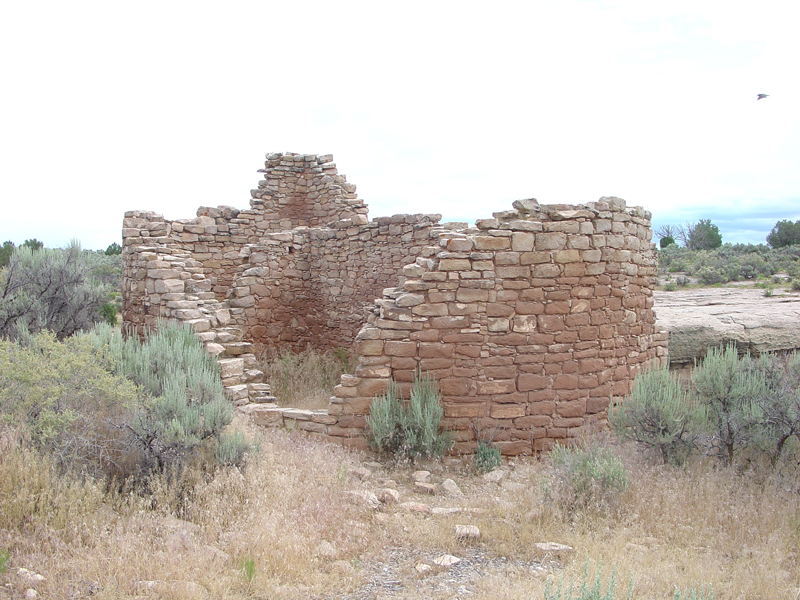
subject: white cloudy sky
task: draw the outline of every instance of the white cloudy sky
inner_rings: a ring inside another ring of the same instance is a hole
[[[198,206],[231,205],[246,209],[267,152],[330,153],[367,203],[372,217],[398,213],[440,212],[446,220],[473,220],[510,207],[514,199],[534,197],[543,203],[583,203],[611,194],[652,211],[656,225],[708,218],[719,225],[725,242],[760,242],[778,219],[800,219],[800,37],[797,33],[797,7],[791,2],[588,0],[354,2],[341,1],[100,2],[27,1],[5,3],[0,11],[0,241],[36,238],[57,247],[76,237],[88,248],[102,248],[119,239],[123,212],[134,209],[156,210],[169,218],[192,218]]]

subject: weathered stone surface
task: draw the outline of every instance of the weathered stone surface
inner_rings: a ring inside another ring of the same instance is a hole
[[[456,525],[454,528],[454,533],[455,537],[459,539],[470,540],[476,540],[480,539],[481,535],[480,530],[477,526],[471,525]]]
[[[438,565],[446,568],[452,566],[461,562],[461,559],[451,555],[445,554],[434,559],[434,563]]]
[[[669,360],[672,365],[690,363],[705,356],[708,349],[734,343],[741,353],[757,353],[800,349],[800,295],[765,297],[762,290],[731,288],[712,288],[670,292],[654,292],[656,324],[669,333]]]
[[[463,493],[456,483],[451,479],[447,478],[442,483],[442,488],[445,493],[451,496],[458,497],[463,497]]]

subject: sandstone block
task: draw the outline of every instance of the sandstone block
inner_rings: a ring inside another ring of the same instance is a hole
[[[500,419],[511,419],[525,416],[526,406],[523,404],[493,404],[491,407],[490,414],[491,418]]]
[[[471,302],[484,302],[488,301],[489,295],[489,290],[484,289],[464,288],[459,288],[456,293],[456,297],[457,301],[466,303]]]
[[[512,319],[512,330],[515,332],[526,333],[535,331],[537,326],[537,317],[533,314],[528,316],[517,316]]]
[[[379,339],[369,339],[356,342],[355,348],[358,353],[367,356],[378,356],[384,354],[384,341]]]
[[[580,250],[569,249],[567,250],[561,250],[555,253],[554,257],[554,261],[559,264],[568,263],[574,263],[581,260]]]
[[[497,380],[495,381],[477,381],[477,391],[478,395],[491,395],[512,393],[516,391],[516,382],[513,380]]]
[[[177,279],[160,279],[155,281],[154,289],[156,293],[180,293],[184,292],[185,284],[183,280]]]
[[[417,342],[393,341],[385,341],[383,351],[387,356],[400,357],[412,357],[416,355],[417,349]]]
[[[486,416],[487,412],[487,404],[480,402],[449,402],[445,401],[443,404],[444,414],[445,418],[476,418]]]
[[[242,374],[244,370],[244,360],[241,358],[232,358],[228,359],[223,359],[218,361],[220,368],[220,376],[224,379],[231,377],[237,376]]]
[[[541,375],[531,374],[521,374],[518,378],[518,389],[521,391],[528,391],[544,389],[550,386],[550,382],[549,378]]]
[[[536,251],[551,250],[560,250],[566,248],[567,236],[564,232],[554,232],[552,233],[544,233],[536,234],[534,247]]]
[[[425,300],[424,295],[407,293],[399,296],[396,301],[399,307],[409,307],[416,306],[423,303]]]
[[[448,258],[439,260],[438,269],[440,271],[453,271],[470,270],[471,266],[469,259]]]
[[[419,348],[419,356],[423,358],[451,358],[454,352],[455,346],[451,344],[429,343],[420,343]]]
[[[474,239],[474,245],[477,250],[500,250],[509,249],[511,245],[510,239],[506,237],[486,236],[476,236]]]
[[[533,233],[517,232],[512,233],[511,244],[512,250],[522,252],[532,251],[534,248],[534,241],[535,237]]]
[[[448,314],[448,308],[446,304],[442,303],[426,303],[413,307],[411,311],[413,315],[424,316],[444,316]]]
[[[465,316],[445,316],[441,317],[433,317],[430,319],[432,328],[443,329],[464,328],[469,327],[469,318]]]
[[[527,266],[498,266],[495,270],[497,277],[505,279],[522,278],[527,278],[531,276],[531,268]]]

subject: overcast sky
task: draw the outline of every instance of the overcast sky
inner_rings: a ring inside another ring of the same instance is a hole
[[[86,248],[103,248],[120,239],[123,212],[136,209],[154,210],[171,219],[194,217],[198,206],[231,205],[247,209],[267,152],[330,153],[375,217],[400,213],[442,213],[445,221],[471,221],[511,207],[512,200],[534,197],[543,203],[582,203],[613,195],[653,212],[654,227],[708,218],[719,226],[725,242],[761,242],[778,219],[800,219],[800,50],[796,6],[791,2],[616,1],[350,1],[103,2],[5,2],[0,10],[0,241],[37,238],[52,248],[78,238]]]

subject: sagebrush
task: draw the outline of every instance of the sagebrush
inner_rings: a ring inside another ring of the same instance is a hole
[[[443,415],[440,395],[435,380],[427,375],[417,373],[410,392],[410,398],[406,406],[401,402],[398,385],[391,379],[385,394],[373,400],[367,421],[370,440],[373,446],[378,452],[392,454],[398,458],[414,460],[418,458],[441,456],[452,446],[452,437],[448,431],[440,431],[440,425]]]

